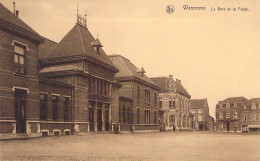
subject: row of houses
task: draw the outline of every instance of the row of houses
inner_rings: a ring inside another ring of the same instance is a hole
[[[242,132],[246,132],[250,131],[252,132],[256,131],[260,132],[260,98],[253,98],[248,100],[247,98],[243,97],[231,97],[219,102],[216,106],[216,130],[219,131],[225,131],[229,132],[230,131],[235,132],[239,131]]]
[[[183,86],[180,80],[174,80],[172,75],[165,77],[148,78],[145,74],[144,68],[139,69],[128,59],[120,55],[107,55],[102,48],[103,47],[99,39],[92,36],[87,27],[85,19],[78,15],[76,24],[62,39],[59,43],[50,40],[41,36],[19,18],[17,12],[12,13],[0,3],[0,108],[0,133],[11,134],[15,134],[24,133],[29,134],[56,135],[103,131],[108,131],[112,132],[116,130],[124,131],[161,130],[170,130],[174,127],[178,130],[206,130],[210,129],[209,123],[208,104],[206,99],[203,99],[202,103],[195,103],[202,100],[190,100],[191,96]]]

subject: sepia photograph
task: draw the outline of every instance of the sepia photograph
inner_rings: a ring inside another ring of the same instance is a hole
[[[0,161],[7,161],[260,161],[260,156],[260,1],[256,0],[141,0],[0,0]]]

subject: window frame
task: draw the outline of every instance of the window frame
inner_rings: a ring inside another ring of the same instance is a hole
[[[28,48],[24,45],[17,42],[15,42],[13,46],[13,64],[14,72],[18,74],[26,75],[26,62],[27,64],[26,57],[27,53],[26,52],[26,48]],[[21,48],[22,48],[23,52],[23,54],[16,51],[16,47]],[[23,58],[23,63],[21,63],[21,58]],[[16,60],[15,57],[16,55],[17,57],[17,62],[14,60]],[[22,68],[23,70],[23,71],[21,70]]]

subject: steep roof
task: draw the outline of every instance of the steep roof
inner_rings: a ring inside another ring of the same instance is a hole
[[[205,99],[191,99],[190,102],[190,108],[193,109],[197,109],[204,108],[207,101],[206,97]]]
[[[84,27],[77,23],[76,24],[67,34],[55,47],[55,48],[48,53],[45,58],[47,59],[60,58],[78,56],[84,56],[93,58],[111,66],[114,67],[112,63],[109,59],[106,54],[103,50],[104,49],[100,48],[99,53],[95,52],[93,46],[92,48],[91,43],[96,42],[96,41],[87,28]]]
[[[118,78],[122,78],[133,77],[139,79],[159,88],[153,81],[144,74],[137,73],[141,70],[137,68],[131,61],[120,55],[109,55],[109,57],[112,62],[119,70],[119,72],[115,74],[115,77]]]
[[[29,26],[19,18],[18,17],[13,14],[15,13],[13,13],[0,3],[0,19],[12,24],[22,29],[38,35],[38,33],[36,32]]]
[[[46,57],[47,54],[53,50],[58,43],[55,42],[46,38],[45,39],[44,43],[40,44],[38,48],[38,50],[39,58],[42,59],[42,58]]]
[[[245,104],[248,105],[252,105],[254,103],[260,103],[260,98],[253,98],[251,99],[246,101]]]
[[[169,91],[169,78],[167,77],[155,77],[150,79],[154,82],[160,87],[161,91],[161,92],[165,92]],[[180,81],[175,81],[174,79],[174,83],[176,86],[176,92],[181,94],[185,96],[190,98],[190,94],[187,91],[183,86]]]
[[[248,100],[244,97],[242,96],[240,97],[231,97],[226,99],[220,102],[223,103],[230,103],[243,102]]]

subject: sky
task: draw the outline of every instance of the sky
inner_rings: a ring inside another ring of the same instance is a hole
[[[226,98],[231,97],[243,96],[249,99],[251,98],[260,97],[260,5],[260,1],[256,0],[210,0],[206,1],[200,0],[98,0],[16,0],[16,9],[19,10],[19,17],[41,35],[58,43],[70,30],[76,24],[77,4],[79,9],[79,14],[84,15],[87,9],[87,26],[94,37],[98,37],[102,44],[104,50],[108,55],[115,54],[119,54],[127,58],[139,68],[144,67],[147,76],[152,77],[156,77],[173,75],[175,79],[180,79],[183,85],[191,95],[192,99],[207,98],[211,116],[215,117],[215,107],[218,102]],[[206,7],[205,11],[188,11],[183,9],[183,5],[198,7]],[[246,8],[250,11],[218,11],[218,7],[223,8]],[[12,11],[13,7],[12,1],[8,0],[0,0],[0,2]],[[171,15],[166,12],[166,6],[171,5],[174,7],[174,11]]]

